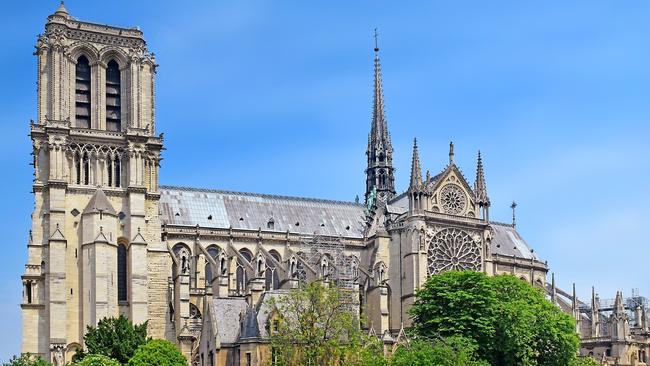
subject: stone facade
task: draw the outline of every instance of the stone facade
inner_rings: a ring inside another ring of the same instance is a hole
[[[491,275],[509,273],[548,291],[555,300],[555,286],[546,286],[547,266],[518,234],[514,225],[490,221],[490,206],[482,157],[478,154],[474,184],[469,182],[454,161],[453,143],[449,150],[449,163],[434,176],[422,174],[418,149],[414,142],[409,188],[397,195],[392,160],[393,151],[384,106],[379,55],[376,47],[373,117],[368,140],[365,203],[348,202],[157,185],[162,137],[155,135],[154,80],[157,67],[140,30],[87,23],[72,18],[62,4],[49,18],[35,48],[38,61],[38,119],[30,124],[34,153],[34,208],[23,285],[23,352],[38,353],[59,366],[69,362],[74,351],[81,347],[85,326],[97,324],[100,318],[124,314],[137,323],[148,320],[150,337],[173,340],[192,363],[202,365],[256,365],[272,356],[267,344],[269,321],[265,300],[294,288],[302,281],[321,279],[351,289],[358,303],[358,310],[368,321],[368,331],[389,344],[396,342],[410,322],[408,314],[415,292],[430,275],[449,270],[471,269]],[[616,339],[618,352],[631,337],[624,335]],[[573,314],[579,318],[573,295]]]

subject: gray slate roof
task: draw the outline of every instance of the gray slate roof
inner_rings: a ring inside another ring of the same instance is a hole
[[[101,188],[97,188],[95,192],[84,209],[83,212],[84,214],[89,213],[95,213],[102,212],[114,215],[117,213],[109,201],[106,195]]]
[[[219,298],[215,297],[213,300],[213,311],[214,317],[213,322],[216,322],[217,331],[222,343],[230,344],[234,343],[238,340],[241,328],[241,322],[248,308],[248,304],[244,298],[239,297]]]
[[[326,235],[362,238],[364,227],[364,206],[351,202],[262,194],[167,186],[161,186],[160,210],[162,222],[169,225],[183,225],[213,228],[227,228],[256,230],[260,227],[264,230],[269,230],[268,223],[272,218],[274,231],[283,232],[289,230],[293,233]]]
[[[524,259],[533,259],[538,261],[540,260],[538,256],[520,235],[512,225],[502,224],[503,223],[489,222],[494,232],[494,237],[492,241],[492,253],[505,256],[515,256]]]

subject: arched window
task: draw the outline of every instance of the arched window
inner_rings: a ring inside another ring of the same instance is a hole
[[[266,260],[265,283],[265,288],[268,290],[274,290],[279,288],[279,276],[277,272],[276,265],[272,260]],[[279,263],[281,263],[281,259],[280,255],[277,251],[272,250],[268,253]]]
[[[90,128],[91,102],[91,75],[89,62],[87,58],[83,55],[78,58],[76,66],[75,89],[75,111],[76,127],[83,128]]]
[[[213,277],[213,273],[211,263],[208,261],[206,261],[205,268],[205,276],[206,286],[210,286],[214,278]],[[207,248],[208,253],[215,261],[215,262],[219,263],[218,257],[219,255],[220,250],[218,246],[213,245]]]
[[[81,184],[82,178],[81,179],[82,171],[82,167],[81,169],[82,164],[81,162],[82,158],[81,154],[78,152],[76,153],[75,154],[75,166],[76,180],[76,184]]]
[[[241,293],[245,290],[247,281],[245,268],[245,264],[238,257],[237,261],[236,280],[236,285],[237,291]],[[239,252],[249,264],[252,260],[253,256],[251,252],[247,249],[243,248]]]
[[[90,166],[88,154],[87,152],[84,152],[82,156],[82,160],[81,164],[82,166],[83,180],[83,184],[88,185],[89,185],[90,181],[89,179],[90,171]]]
[[[114,186],[117,187],[121,187],[121,162],[119,156],[115,155],[113,162],[114,176]]]
[[[110,155],[106,161],[107,173],[107,177],[108,185],[110,188],[113,184],[113,161]]]
[[[119,66],[115,60],[110,60],[107,66],[106,73],[106,129],[109,131],[121,131],[121,111],[120,78],[120,73]]]
[[[125,244],[119,244],[117,250],[117,271],[118,297],[118,301],[127,301],[127,250]]]

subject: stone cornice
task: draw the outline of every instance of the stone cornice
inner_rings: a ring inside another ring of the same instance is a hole
[[[202,240],[220,240],[233,238],[234,239],[255,242],[260,240],[265,242],[272,241],[276,241],[282,243],[299,243],[303,242],[306,236],[296,233],[276,232],[272,232],[256,230],[242,229],[214,228],[197,228],[196,226],[166,225],[162,229],[168,240],[173,239],[196,239],[197,235]],[[356,247],[364,247],[365,243],[363,239],[344,237],[324,237],[337,240],[341,239],[344,245]],[[311,238],[311,235],[306,238]]]

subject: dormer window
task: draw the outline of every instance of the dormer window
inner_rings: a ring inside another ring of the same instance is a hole
[[[116,61],[112,60],[107,64],[106,75],[106,129],[109,131],[121,131],[121,83],[119,66]]]

